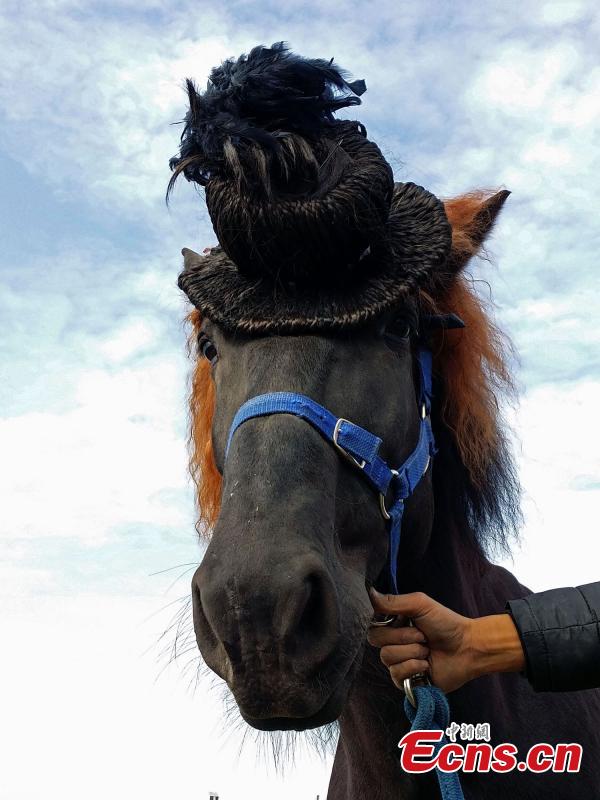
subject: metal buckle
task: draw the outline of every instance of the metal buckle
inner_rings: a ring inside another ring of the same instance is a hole
[[[387,520],[391,519],[391,516],[388,511],[385,504],[385,495],[380,492],[379,497],[380,510],[384,519]],[[390,485],[395,478],[399,477],[399,473],[398,470],[392,469],[390,471],[393,477]]]
[[[332,437],[332,442],[337,449],[344,457],[361,470],[365,468],[366,464],[366,460],[359,460],[356,458],[342,446],[339,444],[338,439],[341,425],[344,421],[351,425],[352,425],[351,421],[341,417],[337,420]]]

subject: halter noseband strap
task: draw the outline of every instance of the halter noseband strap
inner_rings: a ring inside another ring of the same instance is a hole
[[[298,393],[286,392],[277,392],[260,395],[249,400],[240,407],[235,416],[230,429],[226,449],[226,458],[233,437],[238,428],[249,419],[283,413],[295,415],[311,424],[328,441],[361,472],[378,493],[381,513],[389,523],[389,573],[393,592],[397,593],[397,567],[404,502],[410,496],[429,467],[431,458],[436,451],[430,417],[432,386],[432,357],[429,349],[421,348],[416,352],[419,371],[419,405],[421,412],[419,439],[415,449],[398,469],[390,468],[378,454],[382,440],[370,432],[342,417],[338,418],[327,409],[310,398]],[[386,497],[391,491],[391,504],[386,507]]]

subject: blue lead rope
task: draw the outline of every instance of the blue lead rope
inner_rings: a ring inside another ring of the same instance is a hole
[[[246,420],[283,413],[294,415],[308,422],[357,467],[379,494],[381,511],[389,524],[389,577],[394,593],[398,593],[397,570],[404,502],[412,493],[427,470],[436,450],[430,419],[432,388],[432,356],[429,350],[421,348],[417,355],[420,380],[419,405],[421,416],[418,444],[399,469],[391,469],[378,453],[382,440],[363,428],[343,418],[339,418],[309,397],[294,392],[276,392],[256,396],[242,405],[235,415],[229,433],[226,449],[227,456],[235,432]],[[413,729],[446,729],[449,716],[449,707],[445,695],[435,686],[419,686],[413,688],[416,702],[416,710],[405,698],[405,709]],[[436,770],[443,800],[464,800],[457,773],[444,773]],[[391,503],[385,505],[389,493]]]
[[[404,705],[405,713],[411,723],[411,730],[441,730],[444,734],[440,741],[432,744],[436,756],[442,746],[448,743],[448,739],[445,733],[449,723],[449,706],[445,694],[437,687],[430,685],[426,686],[414,686],[412,690],[416,704],[416,709],[405,696]],[[436,767],[436,774],[440,789],[442,800],[464,800],[460,779],[456,772],[445,772]]]

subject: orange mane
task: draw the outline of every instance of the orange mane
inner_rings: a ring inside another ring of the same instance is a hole
[[[442,417],[452,432],[462,460],[470,475],[471,480],[476,487],[482,486],[500,444],[500,411],[498,397],[503,394],[512,395],[514,387],[507,363],[512,347],[509,340],[493,323],[490,305],[475,291],[473,279],[460,271],[435,299],[422,292],[421,296],[427,306],[440,313],[455,313],[465,322],[465,328],[438,334],[434,339],[434,370],[443,387]],[[473,220],[482,205],[494,192],[477,191],[445,201],[445,209],[452,228],[452,255],[464,264],[481,249],[479,231],[475,228]]]
[[[221,476],[215,464],[212,442],[212,424],[215,407],[215,390],[209,361],[197,354],[197,342],[201,324],[200,312],[195,309],[186,317],[191,326],[191,331],[188,341],[188,351],[196,357],[192,375],[189,402],[190,421],[189,446],[189,471],[196,487],[196,497],[198,513],[197,531],[202,535],[206,535],[214,525],[219,514],[221,495]]]
[[[422,304],[439,313],[454,312],[465,322],[465,329],[438,334],[434,341],[434,370],[444,386],[442,410],[444,421],[452,432],[460,455],[474,485],[481,486],[500,444],[499,410],[497,394],[513,388],[505,357],[510,345],[493,323],[483,300],[475,291],[471,280],[461,273],[455,276],[441,292],[433,297],[422,291]],[[207,535],[218,517],[221,497],[221,477],[215,464],[211,433],[215,404],[215,392],[209,361],[197,355],[196,343],[201,323],[200,313],[194,309],[187,317],[191,330],[188,345],[196,359],[192,375],[190,400],[189,470],[197,490],[198,521],[197,528],[200,534]],[[474,220],[483,203],[494,192],[474,192],[445,201],[445,209],[452,227],[452,256],[463,264],[481,248]]]

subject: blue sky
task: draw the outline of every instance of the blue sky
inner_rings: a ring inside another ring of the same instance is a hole
[[[182,321],[185,305],[176,287],[182,245],[199,250],[216,242],[200,197],[182,181],[168,211],[164,204],[168,158],[175,153],[185,104],[181,84],[188,75],[203,85],[212,66],[253,47],[284,39],[300,54],[334,60],[368,85],[356,114],[393,164],[397,180],[413,180],[446,197],[476,187],[505,186],[513,191],[490,247],[493,262],[474,264],[473,274],[490,284],[499,322],[513,338],[522,362],[514,367],[523,394],[519,408],[508,413],[517,433],[520,471],[526,492],[523,543],[510,567],[534,589],[598,579],[594,527],[600,513],[600,482],[594,422],[600,398],[598,313],[600,70],[596,54],[600,17],[593,2],[389,2],[345,4],[308,2],[144,2],[79,2],[71,0],[4,1],[0,35],[1,278],[0,491],[2,498],[0,584],[5,619],[0,623],[9,654],[0,667],[0,704],[11,720],[0,736],[8,767],[0,775],[0,797],[32,800],[44,794],[69,798],[124,797],[204,796],[215,787],[226,798],[279,796],[281,785],[250,743],[236,762],[242,732],[221,735],[219,695],[204,680],[193,697],[177,665],[159,678],[155,641],[188,588],[188,576],[170,585],[185,568],[154,576],[157,571],[197,562],[202,555],[193,530],[193,498],[186,476],[185,429],[186,363]],[[288,773],[285,792],[291,799],[325,794],[327,765],[305,756]],[[29,768],[32,750],[40,767]]]

